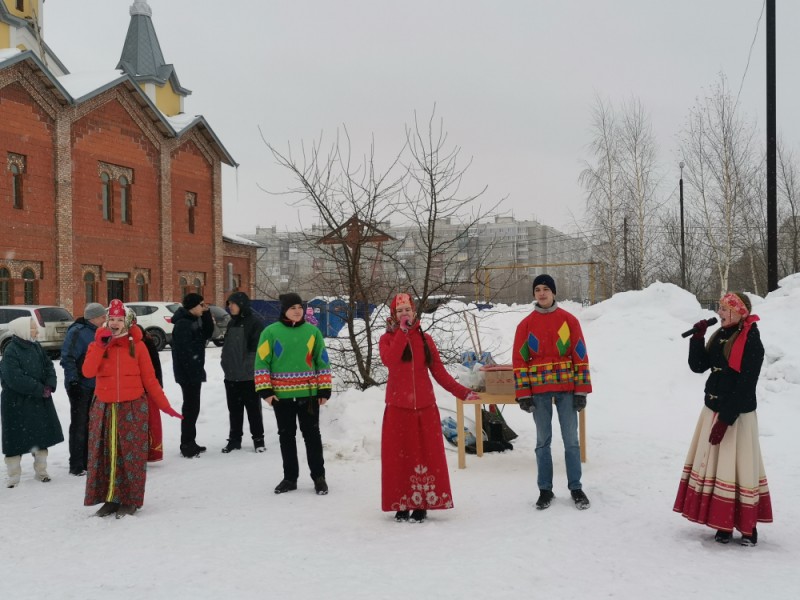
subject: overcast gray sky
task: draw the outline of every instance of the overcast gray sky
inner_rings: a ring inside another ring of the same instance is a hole
[[[742,80],[753,38],[757,35],[741,95],[740,106],[763,133],[765,124],[765,19],[757,26],[764,0],[241,0],[233,3],[210,0],[148,0],[166,61],[174,64],[182,85],[194,91],[185,104],[186,113],[204,115],[241,168],[223,169],[224,230],[228,233],[252,233],[257,225],[294,229],[313,217],[258,189],[282,190],[292,183],[273,161],[257,129],[281,149],[320,137],[332,141],[338,128],[346,124],[358,155],[366,152],[373,134],[381,166],[402,147],[405,125],[413,122],[414,111],[427,118],[435,103],[453,144],[461,146],[463,161],[474,160],[461,189],[470,194],[488,186],[483,202],[490,203],[507,196],[502,208],[520,219],[531,218],[564,229],[585,204],[577,178],[586,157],[592,109],[596,95],[617,103],[638,96],[649,113],[658,142],[665,194],[675,193],[678,176],[677,137],[694,102],[725,73],[735,94]],[[44,38],[72,73],[115,68],[128,27],[130,0],[46,0]],[[792,149],[800,145],[800,118],[798,114],[800,2],[777,1],[778,132]]]

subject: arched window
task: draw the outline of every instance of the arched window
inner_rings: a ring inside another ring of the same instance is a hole
[[[101,180],[102,196],[103,216],[104,220],[113,221],[113,203],[112,184],[110,176],[104,172],[100,176]]]
[[[137,293],[137,301],[148,301],[147,284],[144,276],[140,272],[135,278],[135,282]]]
[[[0,268],[0,305],[6,305],[13,304],[13,292],[11,274],[7,268]]]
[[[121,220],[123,223],[130,224],[132,223],[131,201],[131,187],[129,181],[124,175],[119,178],[120,191],[121,213]]]
[[[194,234],[195,232],[195,211],[197,204],[197,197],[195,193],[191,192],[187,192],[185,196],[185,201],[187,208],[187,213],[188,229],[189,233]]]
[[[98,300],[98,286],[94,273],[90,272],[86,272],[83,277],[85,293],[86,303],[97,302]]]
[[[22,273],[22,278],[24,282],[23,304],[38,304],[37,293],[36,278],[35,273],[31,268],[25,268]]]
[[[23,209],[23,181],[22,170],[17,164],[12,164],[10,168],[12,176],[12,188],[13,208],[18,209]]]
[[[187,279],[185,277],[181,277],[179,281],[179,286],[181,290],[182,297],[187,295],[187,294],[191,292],[191,290],[189,287]]]
[[[194,283],[195,292],[199,294],[202,294],[202,283],[200,279],[199,278],[195,278],[193,283]]]

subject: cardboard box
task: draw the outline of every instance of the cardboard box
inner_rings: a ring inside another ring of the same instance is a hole
[[[486,393],[490,394],[507,395],[513,395],[515,392],[513,367],[510,365],[492,365],[494,366],[484,367],[480,370],[484,371],[485,381]]]

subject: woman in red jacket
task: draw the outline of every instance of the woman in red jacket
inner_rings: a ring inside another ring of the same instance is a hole
[[[390,303],[392,315],[387,321],[387,332],[380,338],[380,353],[382,361],[389,370],[382,433],[382,511],[396,511],[395,521],[423,522],[427,516],[427,510],[453,508],[453,502],[441,430],[440,419],[429,371],[440,386],[460,399],[478,399],[478,394],[456,382],[444,367],[432,338],[421,330],[409,294],[400,293]]]
[[[106,327],[97,329],[94,342],[89,345],[82,370],[85,377],[96,378],[95,399],[90,411],[88,472],[84,505],[89,506],[104,502],[96,514],[103,517],[116,513],[117,518],[135,513],[143,504],[149,443],[148,410],[148,396],[165,413],[178,418],[183,418],[170,405],[157,379],[139,328],[133,327],[125,308],[119,300],[111,300]]]

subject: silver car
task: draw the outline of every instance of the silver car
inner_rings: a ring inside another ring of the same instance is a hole
[[[73,317],[67,309],[58,306],[36,305],[6,305],[0,307],[0,354],[4,353],[7,346],[10,342],[13,335],[8,327],[8,323],[19,317],[29,316],[33,318],[38,327],[39,331],[37,340],[50,356],[58,358],[65,335],[69,326],[74,321]]]

